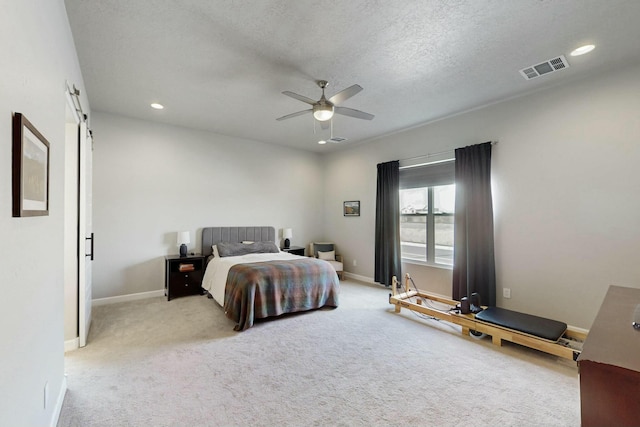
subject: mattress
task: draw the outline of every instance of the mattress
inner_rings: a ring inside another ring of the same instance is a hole
[[[285,252],[278,253],[271,253],[249,254],[239,256],[225,257],[222,258],[218,257],[211,259],[207,266],[203,280],[202,288],[208,291],[219,305],[224,306],[225,289],[229,271],[231,267],[237,264],[260,262],[304,259],[306,258]]]
[[[235,331],[245,330],[253,326],[255,320],[324,307],[338,307],[340,281],[333,267],[325,261],[313,258],[299,257],[299,260],[277,261],[237,264],[230,269],[227,281],[223,308],[227,317],[236,323]]]

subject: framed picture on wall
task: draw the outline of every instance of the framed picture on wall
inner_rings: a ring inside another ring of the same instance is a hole
[[[360,201],[344,201],[343,204],[343,212],[344,216],[360,216]]]
[[[13,217],[36,216],[45,216],[49,214],[49,143],[43,135],[20,113],[15,113],[13,119],[12,175]]]

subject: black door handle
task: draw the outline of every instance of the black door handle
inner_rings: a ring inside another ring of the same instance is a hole
[[[91,242],[90,248],[91,248],[90,254],[85,254],[85,258],[86,256],[90,256],[90,260],[93,261],[94,259],[94,233],[92,232],[90,237],[85,237],[85,240],[90,240]]]

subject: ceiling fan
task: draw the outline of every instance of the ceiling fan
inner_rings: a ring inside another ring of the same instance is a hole
[[[328,128],[328,121],[333,117],[334,113],[365,120],[372,120],[374,115],[355,109],[344,107],[338,105],[360,92],[363,88],[357,84],[355,84],[339,92],[328,99],[326,99],[324,92],[329,83],[324,80],[320,80],[316,82],[322,90],[322,95],[320,100],[316,101],[307,97],[288,91],[282,92],[283,94],[306,103],[312,106],[312,108],[286,115],[275,119],[279,121],[299,116],[308,113],[313,113],[314,118],[319,121],[323,129]]]

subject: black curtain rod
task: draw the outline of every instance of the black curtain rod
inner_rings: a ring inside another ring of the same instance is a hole
[[[402,162],[406,161],[419,159],[423,158],[427,159],[429,158],[451,153],[452,154],[454,154],[456,149],[452,149],[446,150],[439,152],[433,153],[429,153],[425,155],[417,156],[409,158],[401,159],[399,160]],[[493,141],[491,142],[492,146],[496,145],[499,141]],[[459,147],[457,148],[461,148],[463,147]]]

